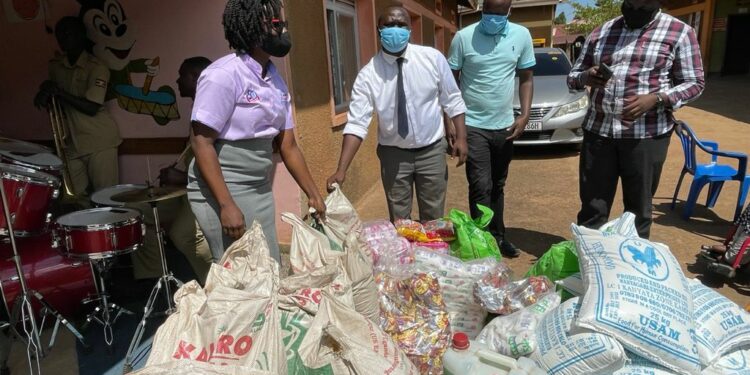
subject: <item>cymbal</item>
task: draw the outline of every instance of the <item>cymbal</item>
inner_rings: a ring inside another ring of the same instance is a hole
[[[52,150],[46,147],[39,144],[8,138],[0,137],[0,151],[12,153],[17,154],[35,154],[52,153]]]
[[[126,203],[149,203],[167,200],[181,196],[186,194],[186,189],[183,187],[148,187],[140,189],[125,192],[114,195],[110,198],[114,201]]]

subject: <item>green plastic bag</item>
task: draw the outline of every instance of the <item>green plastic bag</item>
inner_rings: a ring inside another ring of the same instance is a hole
[[[577,254],[576,253],[574,241],[564,241],[559,243],[552,245],[550,249],[542,255],[534,265],[530,268],[525,277],[536,276],[545,276],[552,281],[560,280],[576,273],[580,272]]]
[[[492,234],[484,229],[490,222],[494,214],[490,208],[481,205],[477,205],[478,209],[482,212],[482,216],[474,220],[466,213],[456,209],[452,209],[449,215],[449,219],[453,222],[456,235],[456,239],[451,244],[451,254],[465,261],[490,257],[495,257],[498,261],[501,260],[501,254],[496,241]]]

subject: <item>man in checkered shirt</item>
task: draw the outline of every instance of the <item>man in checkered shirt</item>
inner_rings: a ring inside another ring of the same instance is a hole
[[[625,0],[622,5],[622,15],[610,20],[590,34],[577,61],[568,78],[568,85],[571,90],[583,90],[589,86],[591,105],[583,124],[584,136],[580,158],[579,177],[581,208],[577,218],[579,225],[595,228],[607,222],[617,187],[618,179],[622,179],[624,210],[635,214],[638,232],[641,237],[649,238],[652,219],[652,198],[657,189],[675,121],[672,112],[699,96],[704,88],[704,72],[699,47],[694,29],[677,19],[660,11],[658,0]],[[604,64],[612,71],[610,78]]]

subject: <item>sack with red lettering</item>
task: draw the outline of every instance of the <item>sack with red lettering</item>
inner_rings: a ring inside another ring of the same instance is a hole
[[[290,256],[291,270],[292,274],[297,274],[311,271],[329,264],[336,264],[344,255],[343,246],[336,251],[332,249],[330,240],[324,233],[310,226],[298,216],[292,213],[286,212],[281,214],[281,220],[292,226],[292,237],[290,247]]]
[[[277,308],[276,294],[262,288],[240,290],[219,286],[215,287],[211,293],[207,295],[194,280],[179,289],[175,295],[177,310],[162,325],[155,334],[147,366],[157,365],[165,367],[179,367],[184,362],[201,362],[215,366],[234,365],[269,371],[278,374],[283,374],[287,372]]]
[[[325,198],[326,210],[325,219],[320,223],[323,230],[330,240],[336,243],[342,249],[349,234],[353,233],[358,237],[362,229],[362,223],[355,209],[351,203],[345,196],[337,183],[333,183],[333,191]]]
[[[213,289],[219,286],[243,290],[259,288],[266,288],[261,292],[269,296],[278,288],[279,272],[279,266],[275,259],[271,258],[267,242],[262,227],[257,221],[253,221],[251,226],[240,239],[236,240],[225,252],[218,264],[212,264],[205,285],[206,292],[211,293]],[[271,281],[268,283],[257,284],[259,281]]]
[[[205,364],[200,362],[182,362],[175,367],[171,366],[158,365],[148,366],[131,373],[131,375],[193,375],[197,374],[206,375],[274,375],[274,373],[267,371],[258,370],[242,366],[227,365],[223,366],[213,366],[209,364]]]
[[[351,308],[353,308],[353,303],[349,281],[344,273],[336,265],[329,265],[305,274],[291,276],[282,280],[279,291],[279,307],[281,328],[286,350],[286,356],[288,375],[306,375],[312,373],[319,375],[328,375],[333,374],[332,366],[328,365],[315,369],[305,366],[298,352],[300,344],[306,335],[312,323],[314,315],[318,312],[318,308],[324,291]]]
[[[348,235],[344,245],[345,255],[343,259],[343,266],[352,284],[353,301],[355,310],[374,322],[378,321],[380,311],[378,305],[378,293],[376,284],[373,275],[373,266],[371,258],[362,250],[362,246],[356,233],[353,232]]]
[[[384,332],[373,322],[344,304],[326,292],[323,292],[323,298],[318,311],[307,334],[300,345],[299,354],[307,367],[317,368],[330,364],[335,375],[364,375],[379,374],[402,375],[417,375],[418,371],[389,335]]]

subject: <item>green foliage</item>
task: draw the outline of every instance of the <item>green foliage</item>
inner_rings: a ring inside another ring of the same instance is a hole
[[[553,21],[555,25],[563,25],[567,24],[567,18],[565,14],[566,13],[561,13],[556,17],[555,17],[554,21]]]
[[[575,1],[569,2],[574,9],[575,13],[574,21],[570,23],[566,26],[567,31],[571,33],[581,33],[586,35],[609,20],[621,15],[620,7],[621,9],[622,0],[598,0],[594,6],[585,5]]]

